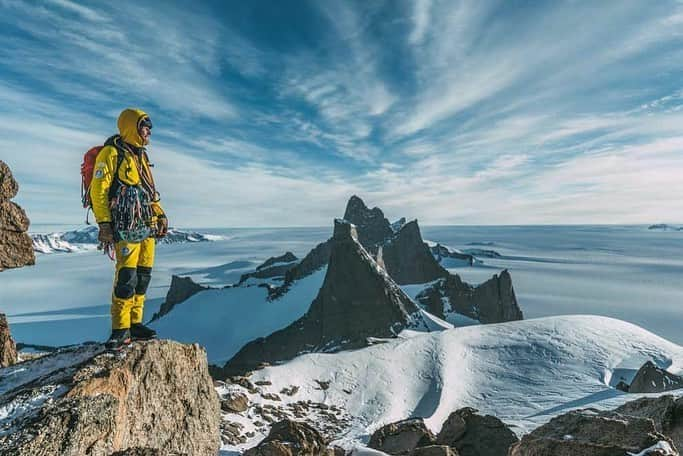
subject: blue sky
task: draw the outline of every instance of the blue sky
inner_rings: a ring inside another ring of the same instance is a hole
[[[183,226],[325,226],[342,214],[347,197],[358,193],[369,205],[382,207],[389,218],[418,218],[422,224],[535,224],[676,222],[683,220],[683,8],[681,1],[434,1],[340,1],[132,2],[0,1],[0,158],[8,163],[22,186],[16,201],[25,208],[34,223],[81,223],[79,167],[83,152],[115,132],[117,113],[130,105],[149,111],[155,126],[150,151],[158,187],[172,224]]]

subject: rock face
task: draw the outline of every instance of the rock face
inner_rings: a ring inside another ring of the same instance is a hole
[[[298,263],[286,271],[283,285],[274,289],[269,295],[269,299],[276,299],[287,292],[292,283],[309,275],[328,264],[331,252],[332,244],[332,240],[330,239],[319,244],[313,249]]]
[[[273,362],[291,359],[301,353],[322,351],[327,352],[362,347],[368,345],[367,337],[392,337],[406,327],[423,322],[416,306],[365,250],[358,241],[355,227],[346,221],[336,220],[330,260],[322,287],[306,314],[286,328],[276,332],[265,338],[256,339],[243,347],[224,367],[224,375],[233,375],[253,369],[261,362]]]
[[[136,344],[118,354],[103,353],[100,345],[83,346],[17,365],[22,370],[7,372],[15,367],[6,368],[0,385],[5,392],[0,398],[0,406],[13,412],[8,421],[1,421],[0,453],[18,455],[109,455],[118,451],[122,454],[175,454],[204,455],[217,454],[219,447],[219,401],[209,374],[205,352],[197,345],[185,345],[170,341],[157,340]],[[144,450],[159,453],[139,453]]]
[[[429,282],[447,276],[448,272],[436,261],[429,248],[423,241],[417,221],[413,220],[403,226],[393,238],[378,247],[377,256],[377,262],[382,265],[395,282],[402,285]]]
[[[165,301],[161,306],[158,312],[154,314],[152,321],[153,321],[167,314],[178,304],[188,299],[199,292],[209,288],[196,283],[189,277],[184,277],[173,275],[170,287]]]
[[[632,382],[628,388],[628,393],[656,393],[674,390],[683,388],[683,377],[672,374],[654,365],[651,361],[647,361],[638,371]]]
[[[267,437],[263,440],[255,447],[248,450],[243,454],[246,456],[321,456],[326,454],[326,447],[327,443],[320,433],[316,429],[305,423],[286,419],[273,424],[273,425]]]
[[[366,206],[362,199],[354,194],[348,201],[344,216],[344,219],[357,227],[358,237],[358,241],[366,250],[374,255],[376,253],[378,245],[382,243],[387,239],[393,236],[394,233],[389,222],[384,216],[382,210],[377,207],[370,209]]]
[[[456,449],[461,456],[507,456],[509,447],[519,440],[507,425],[494,416],[488,415],[483,416],[476,414],[477,410],[467,407],[453,412],[444,423],[436,439],[437,445],[447,445]]]
[[[430,430],[426,427],[422,418],[413,418],[385,425],[373,433],[368,444],[370,448],[376,449],[388,454],[395,455],[409,454],[418,447],[430,446],[434,444],[436,438]]]
[[[0,368],[8,366],[17,363],[17,357],[16,344],[11,336],[9,326],[5,314],[0,313]]]
[[[287,252],[280,256],[270,258],[260,265],[256,267],[256,270],[242,275],[238,283],[239,286],[250,278],[262,279],[279,277],[283,278],[288,271],[298,265],[295,263],[298,259],[292,252]]]
[[[15,197],[19,189],[18,184],[13,177],[7,164],[0,160],[0,270],[35,264],[35,257],[31,238],[28,234],[29,220],[23,209],[10,200]]]
[[[661,433],[670,438],[677,449],[683,449],[683,397],[674,398],[672,395],[666,395],[653,398],[643,398],[626,403],[615,410],[615,412],[624,415],[651,419],[653,421],[656,431]]]
[[[589,411],[574,411],[555,418],[526,435],[519,442],[510,448],[509,456],[621,456],[632,454],[655,456],[675,456],[680,454],[673,449],[671,440],[657,432],[651,419],[623,415],[611,412],[597,413]],[[660,450],[643,451],[658,446]]]
[[[484,323],[496,323],[519,320],[523,319],[523,314],[517,302],[510,274],[506,269],[487,281],[475,287],[463,282],[458,275],[449,274],[446,278],[439,280],[416,296],[417,300],[431,313],[441,318],[447,318],[447,313],[452,312],[466,316]],[[445,310],[443,301],[444,297],[450,306]]]

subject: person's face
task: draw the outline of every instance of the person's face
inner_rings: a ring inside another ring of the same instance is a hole
[[[139,132],[140,136],[143,140],[143,144],[147,145],[148,144],[151,136],[151,128],[147,126],[141,126]]]

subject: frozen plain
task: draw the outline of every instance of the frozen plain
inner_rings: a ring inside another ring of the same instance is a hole
[[[518,300],[526,318],[574,314],[590,314],[607,316],[631,322],[677,344],[683,344],[683,333],[679,330],[683,317],[683,232],[649,230],[644,226],[422,226],[423,238],[462,250],[475,249],[496,251],[501,257],[480,257],[484,264],[449,268],[470,283],[480,283],[505,268],[510,269]],[[36,266],[3,272],[0,276],[0,311],[7,313],[14,335],[19,342],[42,345],[62,345],[107,338],[109,329],[109,305],[113,264],[96,250],[77,253],[38,254]],[[313,247],[330,236],[332,227],[312,228],[194,229],[199,232],[223,236],[219,241],[159,246],[146,312],[147,319],[157,310],[167,291],[172,274],[189,275],[203,284],[220,286],[236,282],[241,274],[252,269],[267,258],[289,250],[301,258]],[[34,232],[49,231],[44,227],[35,227]],[[58,227],[64,230],[78,227]]]

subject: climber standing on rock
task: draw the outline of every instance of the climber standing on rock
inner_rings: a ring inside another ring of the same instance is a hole
[[[154,258],[156,238],[162,238],[167,234],[168,224],[166,216],[160,205],[160,195],[156,190],[145,146],[149,144],[152,126],[149,116],[139,109],[124,109],[118,119],[119,134],[110,138],[97,154],[89,194],[92,201],[92,210],[100,229],[98,238],[105,246],[114,247],[116,264],[111,306],[112,332],[106,344],[108,348],[117,348],[136,340],[156,338],[156,332],[142,323],[145,296],[150,280]]]

